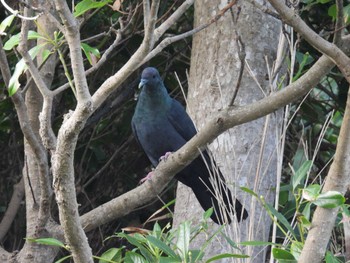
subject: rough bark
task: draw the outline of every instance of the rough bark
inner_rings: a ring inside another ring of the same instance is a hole
[[[271,65],[276,56],[280,26],[277,20],[264,14],[241,0],[238,5],[241,10],[237,18],[237,6],[233,8],[234,17],[229,12],[214,25],[195,35],[192,48],[188,100],[188,110],[197,124],[197,127],[200,131],[206,119],[210,119],[213,113],[220,109],[225,108],[230,104],[238,78],[241,66],[237,48],[235,30],[236,30],[246,48],[246,68],[250,67],[254,78],[245,69],[235,103],[235,105],[246,105],[262,98],[272,90],[267,78],[268,73],[265,56]],[[234,224],[226,229],[226,233],[235,241],[254,240],[266,241],[269,235],[271,220],[256,201],[249,196],[243,194],[237,187],[246,186],[265,197],[266,202],[273,203],[276,174],[276,149],[278,140],[277,136],[281,117],[278,113],[237,127],[220,136],[213,143],[211,148],[216,160],[227,180],[227,183],[233,187],[233,191],[249,210],[249,218],[238,226]],[[196,214],[196,219],[200,218],[203,212],[191,192],[183,186],[179,186],[175,214],[175,223],[186,218],[191,218]],[[222,1],[195,1],[195,26],[202,23],[205,18],[214,14],[223,6]],[[215,242],[207,251],[212,255],[227,252],[231,249],[223,242]],[[249,249],[244,252],[253,257],[250,262],[264,262],[264,252],[258,255],[262,248],[257,248],[253,251]],[[262,90],[258,87],[257,82],[261,85]]]

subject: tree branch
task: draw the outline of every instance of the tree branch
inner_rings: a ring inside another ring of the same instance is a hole
[[[65,31],[63,31],[67,41],[69,48],[72,69],[77,96],[78,104],[82,103],[84,105],[90,104],[91,98],[87,83],[82,57],[81,44],[79,28],[78,21],[74,17],[69,8],[66,1],[60,0],[55,0],[56,9],[60,15],[62,20],[65,27]]]
[[[350,84],[350,58],[338,47],[334,44],[329,42],[320,36],[307,25],[294,10],[290,8],[285,5],[284,1],[278,0],[268,0],[271,4],[277,11],[280,15],[283,21],[285,21],[288,25],[292,26],[294,30],[298,32],[302,37],[319,51],[327,56],[332,59],[342,72],[344,76]]]
[[[177,35],[163,39],[142,61],[141,64],[143,64],[150,60],[162,51],[166,47],[171,44],[180,40],[191,36],[208,27],[219,20],[237,1],[233,1],[227,5],[222,9],[220,10],[218,14],[211,18],[208,22],[193,29],[187,32]],[[170,27],[169,22],[173,22],[175,23],[178,18],[179,14],[175,13],[179,10],[173,13],[176,14],[173,18],[173,15],[167,19],[164,23],[155,30],[155,41],[157,41],[164,32]],[[187,1],[180,6],[182,12],[185,12],[193,2],[192,0],[191,1]]]
[[[264,99],[248,105],[240,107],[230,107],[219,112],[216,117],[209,121],[198,134],[175,153],[170,156],[165,163],[161,162],[155,170],[151,180],[147,181],[142,185],[116,198],[89,212],[81,217],[82,224],[86,232],[125,215],[136,209],[137,207],[150,201],[160,192],[166,187],[175,174],[181,170],[192,161],[200,154],[198,149],[202,149],[219,135],[228,129],[233,127],[259,118],[271,113],[280,108],[296,100],[305,94],[323,78],[334,66],[333,62],[324,55],[310,69],[307,73],[284,89],[272,94]]]
[[[49,166],[45,149],[41,143],[39,138],[36,138],[35,134],[31,127],[25,127],[24,124],[28,121],[29,123],[29,118],[21,122],[20,117],[20,113],[17,111],[22,111],[23,118],[27,118],[26,113],[26,108],[24,104],[23,98],[17,93],[13,97],[13,101],[15,104],[19,119],[23,134],[27,128],[26,134],[27,133],[26,139],[31,139],[27,141],[32,148],[38,163],[40,174],[40,199],[38,221],[38,229],[44,229],[50,214],[49,212],[50,202],[50,194],[49,171]],[[49,97],[49,90],[40,75],[38,70],[35,65],[28,52],[27,39],[29,24],[29,20],[22,20],[21,36],[21,40],[18,49],[22,56],[33,78],[44,98]],[[25,15],[29,9],[26,8],[25,7]],[[50,112],[47,116],[51,117]]]
[[[343,24],[344,15],[343,8],[343,0],[336,0],[336,6],[337,14],[335,26],[333,42],[336,45],[340,44],[342,34]]]
[[[152,13],[155,17],[149,20],[145,28],[145,35],[143,41],[140,46],[137,50],[131,57],[125,65],[116,73],[112,76],[107,79],[95,93],[92,98],[94,108],[99,107],[106,98],[117,88],[121,85],[124,80],[128,77],[140,66],[142,61],[151,50],[152,50],[154,42],[154,30],[156,21],[156,17],[159,5],[159,0],[156,0],[152,2],[150,13],[151,15]],[[144,1],[144,9],[145,7],[145,2],[148,1]],[[146,16],[147,14],[143,15]]]
[[[347,98],[346,107],[338,139],[336,151],[333,162],[326,178],[324,186],[322,191],[323,193],[331,190],[339,192],[344,195],[349,185],[350,164],[350,89]],[[298,262],[302,263],[317,262],[322,262],[326,251],[339,208],[328,209],[320,207],[317,207],[314,213],[310,230],[308,234]]]
[[[268,0],[271,4],[277,11],[280,15],[283,21],[285,21],[288,25],[292,26],[294,30],[298,32],[304,39],[322,53],[326,55],[332,59],[342,72],[344,76],[350,84],[350,59],[339,47],[334,44],[327,41],[320,36],[309,27],[307,25],[298,15],[294,10],[286,6],[284,1],[278,0]]]
[[[88,87],[82,57],[80,35],[78,22],[74,17],[69,8],[66,1],[62,0],[55,0],[55,5],[58,12],[65,27],[64,35],[65,35],[69,48],[71,64],[76,92],[77,102],[77,106],[73,113],[67,114],[58,134],[56,151],[52,158],[52,168],[54,180],[54,186],[59,212],[60,221],[64,231],[64,235],[67,242],[71,248],[73,258],[75,263],[93,263],[92,252],[79,220],[78,207],[74,179],[74,153],[79,133],[82,129],[87,119],[92,114],[91,96]]]
[[[24,190],[24,182],[23,175],[21,179],[15,186],[14,184],[14,190],[12,194],[12,196],[5,213],[0,223],[0,242],[2,242],[3,238],[4,238],[11,226],[14,220],[24,196],[25,191]]]
[[[194,1],[195,0],[186,0],[186,1],[182,3],[180,7],[156,29],[155,28],[154,34],[155,42],[157,42],[160,38],[175,22],[186,12],[189,7],[193,5]]]

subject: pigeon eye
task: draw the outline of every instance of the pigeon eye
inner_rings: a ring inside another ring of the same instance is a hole
[[[155,79],[155,77],[157,76],[153,75],[153,79]]]

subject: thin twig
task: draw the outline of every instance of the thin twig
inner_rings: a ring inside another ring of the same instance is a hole
[[[335,30],[333,41],[334,44],[337,45],[340,43],[342,34],[342,29],[344,25],[343,22],[344,17],[343,4],[343,0],[336,0],[336,7],[337,13],[335,26]]]
[[[13,9],[4,1],[6,0],[0,0],[3,5],[9,12],[17,17],[18,17],[24,20],[35,20],[41,15],[43,14],[41,13],[37,15],[32,17],[33,16],[27,17],[29,16],[24,16],[19,14],[19,11]]]
[[[166,47],[171,44],[175,42],[191,36],[208,27],[220,19],[237,1],[238,0],[235,0],[230,3],[220,10],[218,14],[213,17],[205,24],[199,26],[191,30],[181,34],[170,37],[168,37],[163,40],[145,57],[141,63],[142,64],[146,63],[148,61],[154,57],[158,54]],[[164,29],[167,27],[161,27],[160,25],[160,27],[156,29],[157,31],[158,29],[157,34],[164,33]],[[171,18],[169,18],[166,22],[170,19]]]

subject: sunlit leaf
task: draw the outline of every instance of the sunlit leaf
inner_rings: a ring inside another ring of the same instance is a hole
[[[302,242],[294,241],[293,241],[291,245],[290,251],[291,253],[294,257],[294,258],[298,259],[301,253],[303,247],[303,243]]]
[[[313,203],[318,206],[325,208],[335,208],[345,203],[345,197],[340,193],[336,191],[327,191],[329,192],[321,193]]]
[[[319,194],[321,189],[320,185],[316,184],[315,184],[307,186],[304,190],[303,188],[303,198],[309,201],[313,202],[317,198]]]
[[[6,35],[5,31],[7,27],[9,27],[13,21],[15,17],[15,15],[11,14],[13,15],[11,15],[7,17],[1,22],[0,27],[0,35]]]
[[[335,257],[331,252],[327,251],[326,253],[325,260],[326,263],[343,263],[343,261]]]
[[[6,50],[10,50],[12,49],[19,44],[20,40],[20,33],[17,34],[12,36],[4,45],[4,49]],[[43,36],[36,32],[31,30],[27,32],[29,33],[28,34],[27,39],[30,40],[41,38],[42,39],[46,39]]]
[[[244,242],[240,242],[239,244],[245,246],[268,246],[273,245],[278,246],[278,244],[272,242],[260,241],[242,241]]]
[[[302,165],[295,173],[292,178],[292,182],[293,190],[295,190],[298,185],[306,178],[307,174],[310,169],[312,165],[312,161],[310,160],[306,160]]]
[[[179,225],[178,233],[178,237],[177,242],[176,244],[179,251],[182,256],[182,259],[185,259],[187,255],[189,249],[190,237],[190,224],[187,220]]]
[[[88,11],[92,9],[101,8],[108,4],[108,3],[112,1],[108,0],[100,1],[88,0],[84,0],[80,2],[75,6],[74,16],[77,17],[82,15]]]
[[[250,189],[246,187],[240,187],[240,189],[252,195],[253,196],[255,196],[256,198],[260,198],[259,197],[255,192]]]
[[[55,246],[59,247],[66,248],[65,244],[59,240],[58,240],[54,238],[42,238],[32,239],[28,238],[29,241],[44,245]]]
[[[15,69],[15,70],[9,82],[9,84],[8,91],[10,96],[14,95],[17,91],[20,86],[19,79],[19,78],[23,72],[27,69],[27,67],[23,59],[23,58],[16,64]],[[29,50],[29,55],[30,55],[32,59],[36,57],[42,47],[42,45],[38,45]]]

